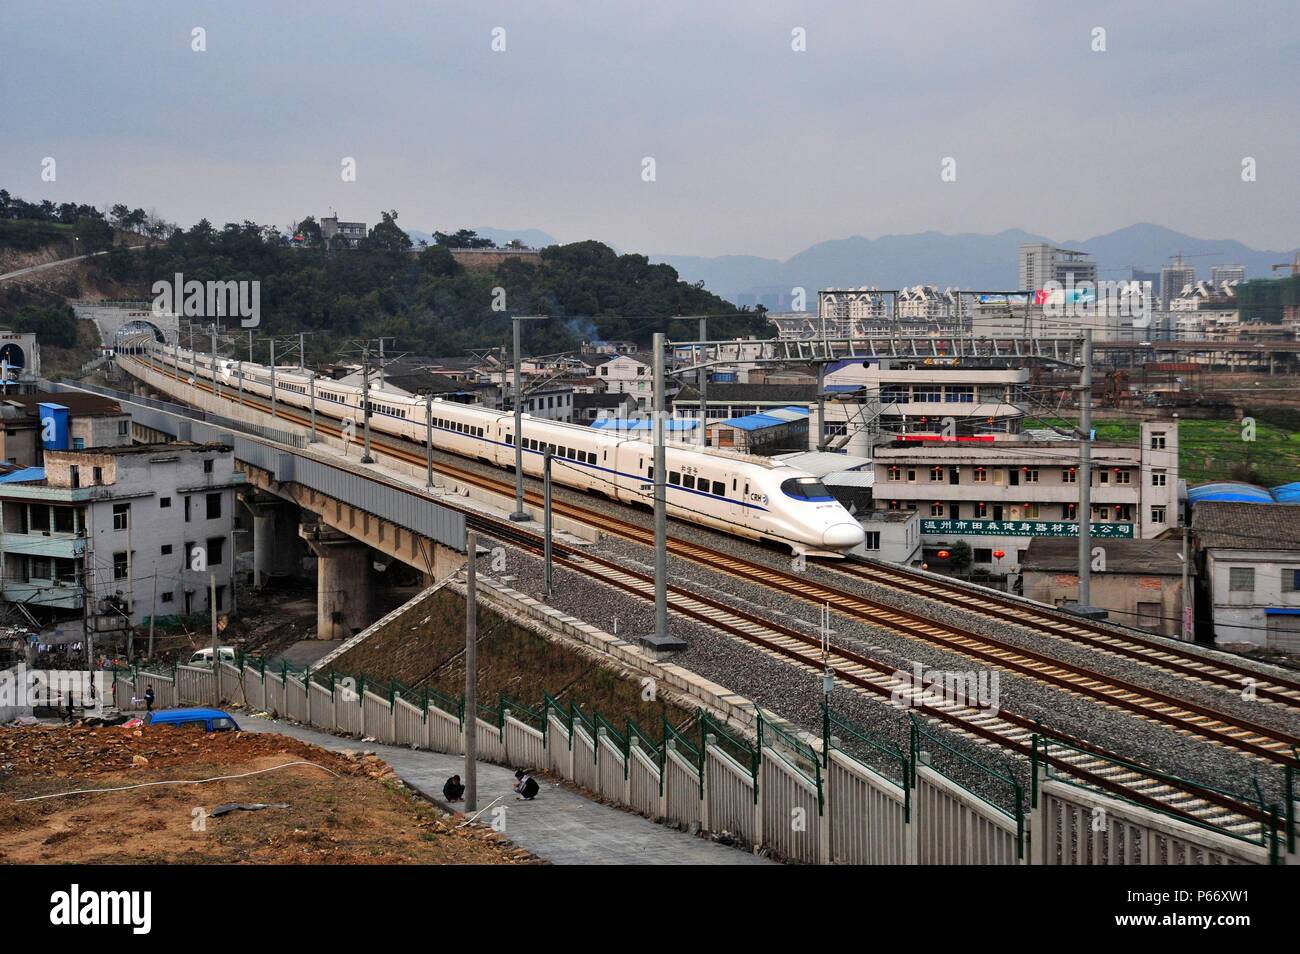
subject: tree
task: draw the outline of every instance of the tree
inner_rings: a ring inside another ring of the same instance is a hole
[[[386,212],[381,211],[382,221],[370,229],[369,241],[370,247],[376,250],[402,252],[410,249],[413,244],[409,236],[396,223],[399,214],[394,210]]]
[[[972,551],[970,545],[964,540],[958,540],[951,548],[950,565],[957,574],[962,574],[972,565]]]

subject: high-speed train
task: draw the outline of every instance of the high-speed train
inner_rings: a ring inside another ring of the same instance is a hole
[[[806,556],[842,556],[865,540],[861,526],[814,476],[766,458],[670,443],[666,446],[666,512],[675,519],[701,524],[745,538],[778,542]],[[653,444],[585,426],[522,416],[522,436],[524,473],[541,476],[545,450],[552,453],[552,480],[567,486],[632,504],[653,505]],[[513,470],[515,462],[514,414],[436,398],[432,399],[433,443],[438,449]],[[275,368],[276,401],[307,409],[314,389],[317,414],[352,421],[359,432],[362,425],[362,388],[316,377],[297,368]],[[422,445],[426,439],[426,400],[406,393],[370,387],[371,428]],[[217,376],[222,388],[238,389],[241,376],[244,391],[264,397],[271,395],[271,376],[267,366],[217,359]],[[179,373],[212,379],[210,356],[179,350]],[[145,346],[157,366],[170,367],[178,353],[153,341]]]

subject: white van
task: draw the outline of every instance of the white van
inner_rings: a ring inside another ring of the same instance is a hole
[[[209,647],[193,653],[186,665],[208,667],[212,665],[213,649]],[[217,648],[222,662],[227,662],[233,665],[236,660],[235,648],[230,646],[222,646]]]

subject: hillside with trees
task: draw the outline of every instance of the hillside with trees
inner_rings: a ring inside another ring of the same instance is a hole
[[[186,280],[261,281],[261,334],[313,331],[309,352],[322,359],[333,355],[351,338],[381,336],[396,338],[395,349],[423,354],[456,355],[469,349],[505,344],[510,334],[510,314],[547,315],[554,320],[527,324],[528,348],[535,353],[563,350],[589,339],[627,339],[645,343],[654,331],[693,337],[693,325],[669,320],[675,315],[716,315],[710,334],[725,337],[764,333],[762,313],[743,312],[699,286],[681,281],[674,269],[633,254],[620,255],[598,241],[546,247],[535,261],[506,261],[494,269],[467,269],[453,259],[451,247],[492,247],[467,230],[435,233],[435,244],[416,247],[397,223],[398,212],[387,210],[354,249],[337,240],[327,249],[317,220],[307,217],[287,231],[249,221],[217,227],[205,219],[185,231],[142,211],[115,205],[106,215],[90,207],[24,202],[1,192],[0,220],[15,233],[50,226],[102,222],[111,251],[87,266],[132,296],[149,300],[153,283],[182,273]],[[114,228],[152,238],[144,248],[129,249],[112,243]]]

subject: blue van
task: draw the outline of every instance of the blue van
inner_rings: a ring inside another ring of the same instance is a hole
[[[202,726],[207,732],[230,731],[239,731],[239,726],[229,714],[220,710],[209,708],[186,708],[157,711],[149,714],[145,723],[152,726],[165,725],[181,727],[190,726]]]

